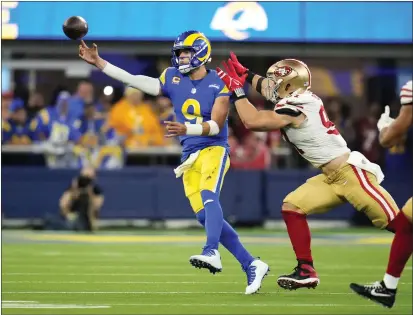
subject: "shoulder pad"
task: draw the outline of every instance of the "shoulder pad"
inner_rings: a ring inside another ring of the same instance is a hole
[[[169,78],[170,73],[174,73],[174,70],[177,70],[173,67],[169,67],[165,69],[164,69],[160,76],[159,75],[159,79],[163,86],[166,83],[167,79],[167,74]]]
[[[292,105],[296,105],[305,104],[316,102],[321,102],[321,99],[317,96],[314,94],[310,92],[305,92],[307,93],[300,94],[286,98],[286,104]]]

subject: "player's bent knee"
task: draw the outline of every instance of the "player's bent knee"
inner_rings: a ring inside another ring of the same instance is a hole
[[[304,215],[307,214],[296,206],[290,203],[283,203],[282,208],[282,212],[293,212]]]

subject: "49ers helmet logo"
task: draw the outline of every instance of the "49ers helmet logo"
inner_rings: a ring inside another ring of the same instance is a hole
[[[283,67],[279,67],[274,71],[274,75],[278,77],[284,77],[290,74],[293,70],[291,67],[287,66],[281,66]]]

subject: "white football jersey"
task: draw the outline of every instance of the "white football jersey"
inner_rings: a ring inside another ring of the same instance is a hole
[[[400,99],[401,105],[413,104],[413,94],[412,92],[413,88],[412,84],[412,80],[409,80],[402,88],[400,94]]]
[[[283,99],[275,106],[274,110],[280,114],[286,110],[292,110],[296,112],[301,112],[306,115],[306,120],[297,128],[290,126],[283,128],[282,131],[284,140],[292,144],[303,157],[307,160],[315,167],[319,167],[346,153],[350,152],[346,142],[335,127],[334,123],[329,120],[326,113],[321,99],[311,92],[305,92],[305,93]]]

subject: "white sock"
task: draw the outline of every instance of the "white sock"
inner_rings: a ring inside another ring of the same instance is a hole
[[[398,284],[398,282],[400,278],[397,278],[386,273],[385,274],[383,279],[385,286],[389,289],[396,289]]]

